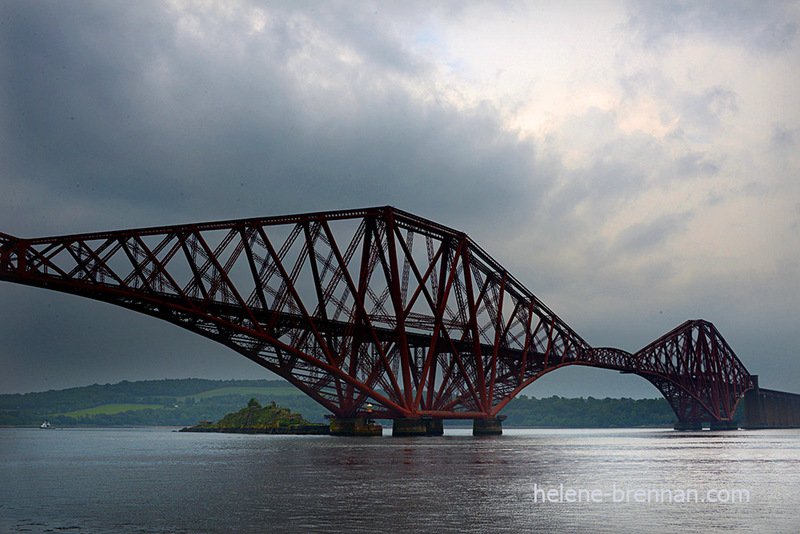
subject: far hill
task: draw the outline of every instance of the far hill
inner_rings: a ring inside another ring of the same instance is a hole
[[[88,386],[35,393],[0,395],[0,426],[38,426],[46,419],[53,426],[191,426],[202,420],[217,421],[227,414],[238,410],[254,397],[262,406],[275,402],[303,415],[311,423],[324,423],[328,411],[284,380],[242,380],[168,379]],[[521,395],[509,403],[501,413],[507,416],[504,427],[537,426],[582,428],[599,427],[671,426],[675,416],[665,399],[623,399],[565,398],[555,396],[544,398],[531,398]]]
[[[252,397],[265,404],[274,401],[303,413],[310,421],[322,423],[327,411],[284,380],[217,380],[195,379],[165,379],[89,386],[33,393],[0,395],[0,426],[38,426],[46,419],[54,426],[188,426],[203,420],[216,420],[246,404]]]
[[[104,404],[123,403],[169,403],[181,398],[212,395],[219,391],[227,392],[232,389],[237,390],[250,391],[254,388],[283,388],[295,390],[291,385],[282,380],[214,380],[190,378],[138,381],[134,382],[124,381],[114,384],[94,384],[89,386],[22,394],[0,394],[0,410],[39,410],[44,408],[56,411],[66,412]]]

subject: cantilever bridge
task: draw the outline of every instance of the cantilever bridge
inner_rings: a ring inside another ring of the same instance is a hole
[[[332,412],[335,421],[358,421],[366,416],[395,419],[395,430],[413,433],[420,423],[428,433],[440,432],[442,419],[475,419],[475,433],[500,431],[499,412],[514,396],[544,374],[566,365],[587,365],[637,374],[654,384],[673,407],[679,424],[693,429],[703,422],[730,424],[738,401],[758,384],[711,323],[700,320],[689,321],[633,354],[613,348],[593,348],[464,233],[391,207],[374,208],[29,239],[0,234],[0,279],[70,293],[132,309],[170,322],[224,344],[284,378]]]

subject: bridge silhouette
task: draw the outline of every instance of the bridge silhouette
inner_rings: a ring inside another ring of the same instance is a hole
[[[652,383],[668,401],[676,416],[676,428],[737,428],[733,416],[739,401],[748,394],[745,427],[800,426],[800,395],[759,389],[757,377],[750,374],[712,323],[691,319],[635,353],[591,346],[466,234],[389,206],[371,208],[28,239],[0,234],[0,280],[60,291],[110,303],[171,322],[227,346],[292,383],[331,412],[331,432],[345,434],[374,433],[370,419],[393,419],[394,435],[441,434],[444,419],[472,419],[474,434],[501,434],[501,411],[512,398],[544,374],[568,365],[585,365],[636,374]]]

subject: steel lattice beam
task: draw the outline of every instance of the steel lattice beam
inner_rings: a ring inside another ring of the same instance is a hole
[[[636,353],[592,347],[465,234],[390,207],[29,239],[0,234],[0,279],[60,291],[108,302],[163,319],[222,343],[281,376],[341,418],[357,415],[368,401],[377,405],[376,415],[391,417],[483,418],[496,416],[509,400],[543,374],[566,365],[588,365],[636,373],[652,382],[668,400],[680,420],[730,420],[739,398],[753,385],[750,375],[713,326],[706,321],[690,321]]]

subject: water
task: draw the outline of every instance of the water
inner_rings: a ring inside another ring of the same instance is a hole
[[[338,532],[800,532],[800,430],[781,430],[679,433],[669,430],[507,430],[503,437],[472,438],[469,430],[448,430],[444,437],[406,438],[340,438],[324,436],[262,436],[176,433],[169,429],[0,429],[0,532],[140,532],[145,533]],[[704,501],[710,489],[717,500],[737,490],[748,490],[750,502],[636,502],[636,490],[695,490]],[[584,490],[582,502],[567,502],[564,492]],[[542,502],[550,489],[560,502]],[[592,489],[602,502],[585,502]]]

